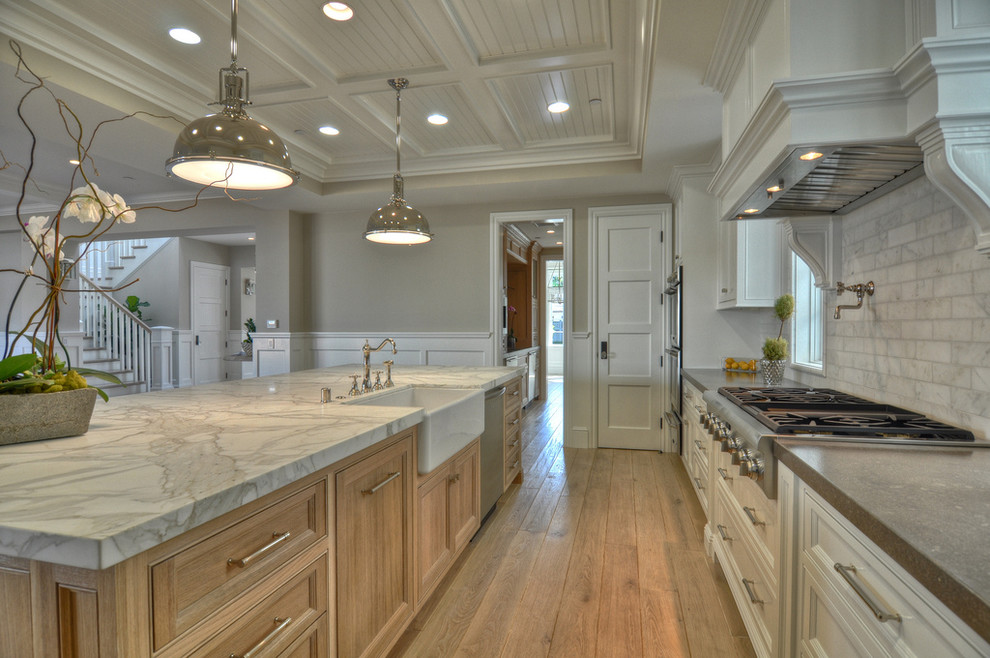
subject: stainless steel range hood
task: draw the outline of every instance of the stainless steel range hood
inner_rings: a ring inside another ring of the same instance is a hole
[[[844,214],[923,175],[923,151],[916,143],[896,144],[867,144],[795,149],[760,183],[752,187],[734,212],[735,219],[773,218],[833,214]]]

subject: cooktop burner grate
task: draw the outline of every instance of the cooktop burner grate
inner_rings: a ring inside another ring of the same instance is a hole
[[[820,389],[777,387],[773,388],[721,387],[719,392],[777,434],[806,434],[901,438],[918,440],[975,441],[973,433],[929,418],[921,414],[889,405],[874,402],[832,389]]]

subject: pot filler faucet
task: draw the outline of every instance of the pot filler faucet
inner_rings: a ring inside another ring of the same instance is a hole
[[[381,350],[385,345],[390,343],[392,347],[392,353],[397,355],[397,350],[395,342],[392,338],[385,338],[377,348],[371,348],[367,339],[362,349],[363,357],[363,379],[361,389],[362,393],[373,390],[370,378],[370,354]],[[389,374],[389,382],[390,380],[390,372]]]
[[[834,314],[834,319],[840,319],[841,310],[846,309],[859,309],[863,306],[864,295],[872,296],[875,291],[875,286],[873,280],[865,284],[861,283],[852,285],[848,285],[841,282],[837,282],[837,295],[841,295],[844,291],[850,291],[856,294],[857,300],[857,304],[853,305],[837,305]]]

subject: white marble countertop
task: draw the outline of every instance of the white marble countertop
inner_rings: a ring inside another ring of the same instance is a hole
[[[0,447],[0,555],[29,558],[64,565],[95,569],[106,568],[355,453],[423,420],[422,409],[320,403],[320,388],[330,386],[335,397],[345,395],[351,384],[348,376],[361,366],[344,366],[114,398],[106,405],[99,400],[87,435]],[[396,387],[419,385],[489,389],[524,373],[521,368],[401,366],[392,372]]]

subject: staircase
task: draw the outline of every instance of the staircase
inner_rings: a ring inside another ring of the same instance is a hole
[[[150,238],[148,239],[124,239],[96,242],[87,247],[86,253],[78,260],[77,271],[103,288],[116,287],[132,276],[135,270],[173,238]]]
[[[151,328],[113,298],[85,274],[79,273],[80,304],[80,322],[84,335],[81,366],[112,373],[124,383],[115,384],[94,378],[89,379],[90,383],[104,390],[109,397],[149,391],[151,383]]]

